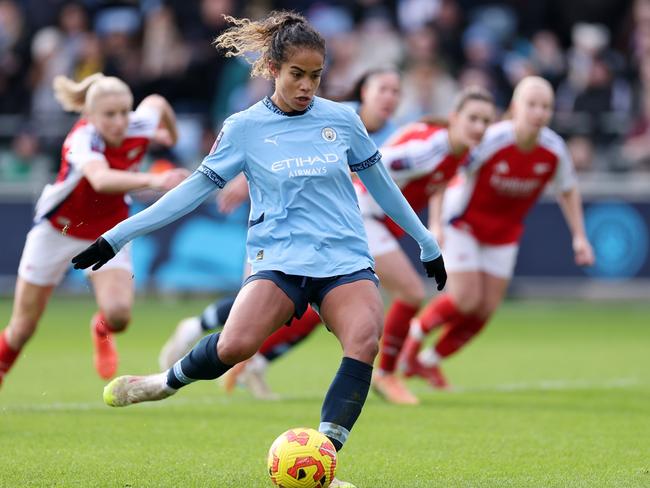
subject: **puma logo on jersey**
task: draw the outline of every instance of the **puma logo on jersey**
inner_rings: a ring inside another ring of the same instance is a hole
[[[264,143],[268,143],[278,146],[278,136],[276,136],[272,138],[266,138],[264,139]]]

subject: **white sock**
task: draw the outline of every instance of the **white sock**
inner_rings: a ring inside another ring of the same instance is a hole
[[[257,373],[264,373],[268,367],[269,362],[265,356],[259,353],[255,353],[251,358],[247,364],[247,368],[249,368]]]
[[[432,347],[427,348],[422,350],[418,355],[418,359],[421,364],[426,367],[437,366],[440,360],[440,357]]]
[[[425,335],[422,329],[421,324],[419,319],[415,318],[411,320],[409,331],[409,336],[415,340],[419,341],[423,340]]]

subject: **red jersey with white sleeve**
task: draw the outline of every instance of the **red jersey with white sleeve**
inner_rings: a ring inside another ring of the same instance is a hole
[[[390,139],[381,149],[383,163],[408,202],[415,211],[420,211],[426,207],[432,194],[446,185],[451,180],[468,153],[456,156],[451,153],[447,128],[440,125],[418,122],[407,126]],[[362,214],[371,215],[382,220],[394,236],[399,237],[404,236],[404,231],[380,210],[359,181],[360,189],[366,194],[359,201]]]
[[[516,145],[513,121],[508,120],[497,123],[488,129],[482,141],[472,152],[468,160],[466,179],[454,191],[458,196],[452,204],[451,215],[450,223],[460,229],[468,231],[481,243],[492,245],[512,244],[518,242],[524,230],[523,220],[549,182],[554,182],[558,192],[570,191],[577,183],[574,167],[566,145],[562,138],[549,128],[542,128],[537,145],[529,151],[523,151]]]
[[[136,171],[159,124],[161,115],[158,110],[148,107],[142,107],[129,114],[129,123],[124,141],[119,147],[107,146],[96,128],[84,118],[80,119],[74,126],[63,143],[60,170],[54,183],[46,185],[36,205],[35,222],[47,218],[54,227],[60,230],[65,234],[76,238],[93,240],[128,217],[129,207],[125,193],[97,193],[83,174],[83,166],[93,160],[105,160],[111,169],[130,171]]]

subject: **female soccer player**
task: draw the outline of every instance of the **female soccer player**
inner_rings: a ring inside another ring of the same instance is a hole
[[[460,165],[466,158],[468,151],[479,143],[495,115],[494,102],[489,92],[477,87],[471,87],[461,92],[448,121],[427,120],[407,126],[390,140],[388,145],[382,148],[383,161],[392,177],[413,209],[419,212],[429,207],[429,228],[439,235],[440,203],[447,184],[455,175]],[[397,358],[409,330],[410,321],[418,311],[425,297],[425,291],[421,279],[397,241],[404,233],[391,219],[384,214],[362,184],[358,183],[356,187],[371,252],[376,264],[375,270],[383,287],[393,299],[386,316],[379,357],[379,366],[373,378],[373,388],[389,402],[403,404],[418,404],[418,399],[407,388],[396,374]]]
[[[449,190],[445,199],[451,218],[444,231],[444,249],[450,276],[449,293],[438,296],[413,323],[402,351],[405,375],[419,375],[427,378],[434,387],[445,388],[447,383],[438,366],[440,361],[456,352],[480,332],[503,299],[515,265],[519,239],[524,229],[523,220],[549,182],[555,183],[559,201],[573,238],[573,248],[576,265],[588,266],[594,263],[594,254],[585,234],[581,201],[573,165],[564,141],[547,126],[552,116],[554,96],[550,83],[539,77],[526,77],[515,88],[511,105],[512,119],[503,121],[490,127],[480,145],[473,151],[464,183]],[[418,354],[424,336],[443,323],[445,328],[436,344]]]
[[[399,72],[392,68],[382,68],[366,72],[357,82],[345,103],[351,107],[357,112],[369,135],[377,147],[381,147],[398,128],[392,118],[400,102],[401,88],[401,78]]]
[[[493,98],[486,90],[472,86],[460,94],[448,121],[430,119],[407,126],[392,137],[387,145],[382,148],[382,161],[414,211],[422,211],[428,204],[430,208],[430,229],[440,235],[440,203],[447,184],[455,175],[460,165],[466,158],[468,151],[479,143],[495,115]],[[397,241],[404,233],[381,209],[359,181],[355,185],[369,243],[370,252],[375,260],[375,270],[382,286],[394,299],[386,315],[379,356],[379,367],[373,378],[373,388],[389,402],[401,404],[417,404],[418,400],[407,388],[396,374],[397,357],[408,332],[410,321],[418,311],[425,297],[425,292],[421,279]],[[267,363],[282,355],[307,336],[320,321],[316,312],[311,312],[315,317],[306,314],[301,320],[292,322],[291,327],[279,329],[264,342],[259,355],[254,356],[241,374],[255,396],[265,399],[275,398],[266,385],[263,375]],[[224,306],[218,306],[202,317],[202,323],[224,314]]]
[[[163,97],[153,95],[145,98],[133,113],[131,92],[126,84],[117,78],[94,74],[77,83],[60,75],[54,81],[54,89],[58,100],[66,110],[82,113],[82,117],[74,126],[63,143],[61,167],[55,183],[45,187],[36,207],[35,224],[28,234],[19,267],[12,314],[7,327],[0,334],[0,383],[16,360],[21,350],[34,333],[53,289],[62,279],[73,256],[85,248],[104,232],[127,217],[129,211],[124,193],[139,189],[169,190],[182,181],[188,172],[177,169],[158,174],[133,172],[145,154],[151,139],[173,146],[177,137],[174,111]],[[95,348],[95,367],[102,378],[107,379],[113,376],[117,368],[117,355],[112,337],[112,333],[123,331],[129,322],[134,293],[131,272],[130,252],[128,247],[120,252],[108,267],[99,272],[89,272],[99,310],[92,319],[91,327]]]
[[[367,72],[358,80],[345,103],[356,111],[375,145],[379,148],[398,128],[391,119],[399,103],[401,84],[399,72],[391,68],[384,68]],[[309,307],[301,318],[292,320],[289,327],[282,327],[272,334],[262,345],[259,352],[248,361],[230,370],[224,380],[226,391],[231,391],[237,380],[245,385],[257,399],[275,399],[279,397],[268,387],[265,376],[269,362],[274,360],[308,337],[321,322],[319,314]],[[206,332],[218,330],[224,325],[233,302],[234,298],[226,297],[209,304],[199,317],[191,317],[181,320],[173,333],[161,350],[159,361],[162,370],[166,370],[189,351],[192,347]],[[232,211],[248,199],[249,189],[245,176],[241,174],[230,182],[217,197],[220,210],[224,212]]]
[[[428,203],[430,210],[429,228],[440,235],[440,203],[447,184],[466,157],[469,150],[478,144],[489,124],[493,121],[495,112],[493,98],[487,91],[477,87],[470,87],[460,94],[448,121],[429,119],[407,126],[392,137],[388,145],[382,148],[382,161],[414,210],[422,211]],[[425,292],[421,279],[397,241],[404,233],[381,209],[359,181],[355,185],[371,253],[375,261],[375,270],[384,289],[394,298],[386,315],[379,356],[379,367],[373,378],[373,388],[389,402],[401,404],[417,404],[418,400],[407,388],[396,374],[397,357],[408,332],[410,321],[418,311],[425,297]],[[278,398],[268,387],[264,378],[266,368],[269,362],[284,354],[311,333],[320,320],[316,312],[310,311],[298,320],[272,334],[239,374],[254,396],[261,399],[273,399]],[[227,316],[227,304],[218,302],[208,308],[192,328],[201,331],[201,327],[216,327],[224,323]],[[189,324],[183,321],[177,330],[189,330]],[[232,380],[226,386],[233,387]],[[194,335],[194,341],[201,337]]]
[[[216,43],[229,57],[257,51],[261,56],[254,62],[253,73],[274,78],[274,93],[246,110],[228,118],[212,149],[194,174],[155,204],[111,229],[72,260],[78,268],[101,268],[132,238],[160,227],[196,208],[213,190],[243,171],[250,182],[251,216],[246,250],[253,271],[238,295],[222,332],[208,335],[167,372],[145,376],[121,376],[105,387],[104,398],[109,406],[123,406],[166,398],[196,380],[218,378],[235,364],[252,356],[269,335],[294,316],[301,317],[309,302],[318,307],[323,319],[342,344],[343,360],[324,400],[319,429],[340,449],[346,441],[367,397],[383,318],[383,308],[374,273],[349,172],[355,171],[388,215],[407,230],[420,244],[422,263],[441,289],[447,278],[438,244],[408,205],[382,165],[376,163],[382,158],[356,114],[350,108],[315,96],[325,61],[325,45],[322,38],[301,15],[277,11],[261,22],[226,17],[234,25],[217,38]],[[352,486],[338,481],[330,486]]]

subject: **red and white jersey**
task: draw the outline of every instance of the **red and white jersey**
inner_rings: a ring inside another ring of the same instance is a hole
[[[485,244],[496,245],[515,243],[519,240],[524,228],[523,221],[549,182],[555,182],[557,191],[564,192],[574,187],[577,182],[574,167],[566,145],[562,138],[548,127],[541,130],[537,146],[529,151],[523,151],[516,146],[513,122],[508,120],[497,123],[489,128],[482,142],[472,152],[468,161],[466,178],[448,191],[445,200],[445,215],[450,216],[451,224],[472,233],[477,240]]]
[[[113,194],[99,193],[94,190],[83,174],[83,166],[93,160],[105,160],[112,169],[131,171],[136,171],[159,124],[160,112],[150,107],[140,107],[138,110],[129,114],[129,124],[124,141],[119,147],[107,146],[95,127],[83,118],[76,123],[64,141],[60,169],[54,184],[46,185],[36,205],[35,221],[48,218],[54,227],[73,237],[93,240],[123,220],[128,216],[128,204],[123,193]]]
[[[408,202],[416,212],[425,208],[431,196],[438,190],[444,188],[457,172],[467,153],[456,156],[451,153],[447,128],[437,125],[418,122],[407,126],[390,139],[381,149],[383,163]],[[382,219],[393,234],[398,237],[404,236],[404,231],[388,217],[384,215],[380,208],[359,182],[361,193],[366,193],[359,201],[362,214]]]

